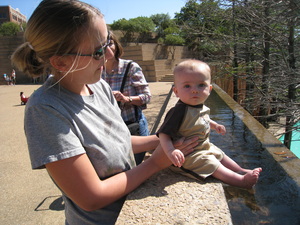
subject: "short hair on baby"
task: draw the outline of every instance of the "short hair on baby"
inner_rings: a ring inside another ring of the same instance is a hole
[[[210,80],[211,80],[211,70],[208,64],[200,60],[194,59],[188,59],[181,62],[177,65],[175,67],[173,71],[174,76],[175,78],[177,74],[184,72],[199,72],[204,74],[207,75]]]

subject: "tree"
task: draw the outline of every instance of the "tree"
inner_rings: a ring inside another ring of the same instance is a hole
[[[111,29],[114,30],[118,30],[122,32],[123,36],[122,40],[126,43],[127,42],[132,42],[134,38],[134,32],[135,32],[134,28],[132,24],[129,20],[127,20],[124,18],[118,20],[113,22],[110,26]]]
[[[129,19],[129,20],[123,19],[125,18],[116,21],[112,24],[110,26],[112,30],[118,30],[122,31],[123,35],[123,41],[126,42],[137,42],[135,43],[141,42],[145,42],[151,35],[155,28],[155,25],[151,19],[147,17],[136,17],[138,18]],[[137,34],[136,36],[134,35]]]
[[[298,85],[297,82],[296,64],[295,49],[295,31],[297,18],[299,22],[299,18],[297,14],[297,6],[295,1],[293,0],[289,0],[291,1],[288,1],[289,14],[287,27],[289,32],[288,41],[288,56],[289,74],[290,78],[291,76],[291,81],[288,86],[288,105],[290,105],[294,103],[292,102],[296,102],[296,90],[297,84],[299,88],[299,73],[298,76]],[[284,139],[284,143],[289,149],[291,145],[292,134],[294,125],[299,121],[299,108],[296,106],[292,114],[286,116],[286,130]],[[298,13],[299,11],[299,6],[298,8]]]
[[[0,25],[0,35],[3,36],[12,36],[17,34],[20,30],[20,26],[18,24],[11,22],[6,22]]]
[[[180,26],[182,34],[185,39],[188,46],[192,51],[196,53],[194,57],[197,58],[201,58],[207,60],[217,60],[220,55],[225,55],[225,53],[228,48],[228,43],[224,41],[224,37],[231,33],[231,25],[226,19],[226,10],[219,7],[218,1],[207,0],[201,1],[191,0],[186,2],[186,5],[181,9],[180,13],[176,13],[175,18],[176,24]]]
[[[206,0],[200,1],[190,0],[175,17],[177,23],[180,27],[188,45],[194,52],[198,52],[195,57],[208,61],[218,61],[221,74],[231,74],[234,79],[234,96],[237,101],[239,93],[246,91],[246,95],[241,104],[267,128],[268,122],[279,117],[286,117],[286,132],[289,133],[299,119],[299,86],[300,18],[300,9],[299,0],[276,1],[272,0]],[[245,90],[241,82],[241,75],[246,82]],[[221,60],[220,55],[226,55]]]
[[[155,15],[151,15],[150,17],[154,23],[156,27],[155,26],[155,31],[157,34],[157,38],[163,38],[168,34],[165,32],[168,28],[172,27],[176,27],[175,21],[170,18],[169,14],[153,14]]]
[[[151,18],[145,17],[138,17],[136,18],[130,19],[131,24],[132,23],[135,30],[139,34],[137,42],[144,42],[150,38],[151,38],[152,31],[153,33],[155,29],[155,25]]]
[[[248,0],[241,1],[235,0],[231,2],[238,3],[238,8],[235,18],[239,27],[238,37],[234,42],[238,47],[237,52],[239,52],[239,62],[244,60],[247,64],[247,82],[251,83],[252,93],[250,88],[247,89],[248,95],[246,101],[253,105],[257,105],[251,108],[258,108],[258,120],[266,127],[268,127],[268,120],[280,117],[286,117],[286,127],[285,144],[288,148],[289,146],[292,129],[299,119],[299,94],[297,95],[297,87],[299,88],[299,66],[296,53],[299,52],[299,27],[300,6],[298,1],[293,0],[285,1],[257,0],[247,1]],[[261,65],[261,73],[258,73],[253,67],[253,65]],[[255,97],[249,100],[251,93]]]

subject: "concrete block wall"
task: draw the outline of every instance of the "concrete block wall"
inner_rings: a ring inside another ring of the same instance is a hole
[[[174,66],[180,62],[185,58],[191,57],[191,53],[187,49],[186,47],[182,46],[175,46],[177,47],[159,45],[159,44],[144,43],[139,45],[131,45],[124,47],[124,54],[123,58],[133,60],[139,64],[142,68],[145,76],[148,82],[167,81],[173,81],[172,77],[173,71]],[[171,50],[175,53],[172,55]],[[164,80],[165,77],[168,77],[168,79]]]
[[[6,84],[5,80],[3,78],[3,74],[5,73],[10,76],[13,68],[10,58],[15,49],[21,44],[23,43],[23,33],[19,32],[16,36],[4,37],[0,37],[0,76],[1,74],[0,84]],[[17,83],[20,82],[25,83],[29,81],[30,81],[30,79],[24,75],[24,74],[17,70],[16,71],[17,79]]]

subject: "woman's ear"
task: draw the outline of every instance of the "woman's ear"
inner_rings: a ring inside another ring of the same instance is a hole
[[[68,71],[70,67],[68,61],[69,61],[66,57],[58,56],[52,56],[50,59],[50,63],[55,69],[59,71],[64,72]]]

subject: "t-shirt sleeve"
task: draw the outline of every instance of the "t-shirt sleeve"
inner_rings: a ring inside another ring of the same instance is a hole
[[[186,109],[186,105],[181,103],[177,103],[174,107],[169,110],[169,111],[166,115],[165,119],[163,123],[159,129],[156,133],[156,134],[159,138],[159,133],[163,133],[168,135],[174,140],[181,137],[178,132],[184,118],[185,113]]]
[[[35,106],[32,106],[25,110],[25,130],[31,162],[33,169],[45,168],[45,164],[68,158],[85,153],[85,151],[79,139],[76,135],[76,132],[71,120],[64,116],[54,108],[49,105],[39,105]]]

